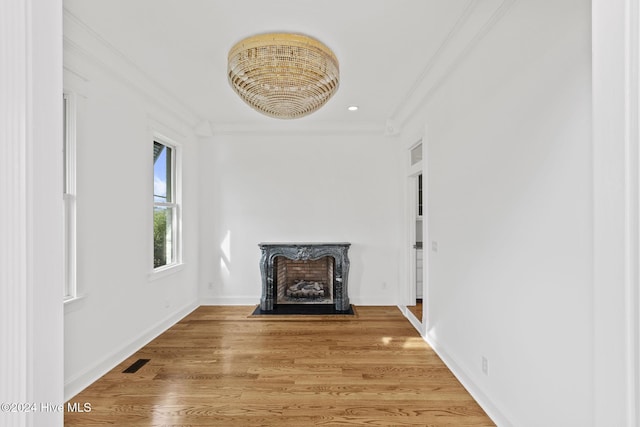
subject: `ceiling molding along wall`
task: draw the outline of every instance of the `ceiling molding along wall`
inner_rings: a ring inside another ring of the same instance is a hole
[[[227,134],[297,134],[305,135],[318,134],[375,134],[380,135],[385,132],[385,125],[374,122],[348,123],[340,122],[323,123],[316,126],[310,126],[303,122],[290,122],[284,129],[280,122],[276,124],[218,123],[208,121],[201,117],[172,93],[147,73],[133,60],[127,56],[67,9],[63,10],[64,27],[65,69],[87,80],[79,65],[73,61],[76,57],[89,62],[104,70],[135,91],[148,101],[174,114],[192,129],[197,136],[204,137]]]
[[[336,122],[327,122],[310,125],[303,120],[297,122],[289,121],[287,127],[283,127],[281,121],[270,124],[262,124],[248,125],[244,123],[211,123],[211,131],[216,135],[245,134],[275,135],[282,134],[311,135],[354,134],[362,134],[383,135],[385,131],[384,125],[373,122],[352,123]]]
[[[401,132],[401,127],[395,120],[391,119],[387,119],[387,120],[385,124],[384,132],[385,136],[395,136],[400,134]]]
[[[412,85],[392,112],[388,117],[396,117],[406,103],[420,87],[433,67],[438,63],[443,53],[452,41],[458,35],[477,5],[478,1],[476,0],[469,0],[466,5],[461,14],[433,54],[429,59],[425,66]]]
[[[213,133],[211,124],[206,120],[202,120],[199,124],[195,126],[194,131],[195,135],[199,137],[209,137],[213,136]]]
[[[64,8],[63,12],[64,44],[64,68],[86,79],[74,62],[74,58],[80,58],[104,70],[141,95],[147,101],[173,114],[191,128],[197,127],[203,120],[177,96],[168,90],[140,68],[136,63],[116,48],[68,10]]]
[[[507,13],[512,5],[517,0],[491,0],[479,2],[471,0],[467,5],[454,25],[433,55],[428,60],[424,68],[409,91],[392,112],[385,128],[385,135],[395,135],[401,132],[404,126],[422,106],[426,104],[437,91],[449,78],[491,30]]]
[[[80,79],[83,83],[86,83],[90,81],[84,74],[74,68],[70,65],[65,64],[64,66],[63,64],[63,69],[64,71],[72,74],[76,77]]]

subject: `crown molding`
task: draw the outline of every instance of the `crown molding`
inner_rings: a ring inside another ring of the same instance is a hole
[[[139,67],[136,63],[115,47],[76,16],[65,8],[63,12],[63,18],[64,32],[63,36],[64,56],[64,68],[78,74],[74,59],[84,60],[105,71],[138,93],[147,101],[173,114],[191,128],[198,126],[203,121],[196,113],[183,103],[179,97],[172,93]]]
[[[401,112],[409,99],[411,99],[414,93],[419,90],[421,85],[433,68],[444,54],[449,46],[457,37],[477,5],[478,0],[468,0],[461,14],[433,54],[429,59],[423,69],[409,89],[401,99],[400,103],[396,106],[390,116],[392,118],[397,117]]]
[[[194,131],[197,137],[209,137],[213,136],[213,133],[211,125],[209,121],[203,120],[194,128]]]
[[[180,98],[172,93],[158,82],[133,61],[71,12],[65,8],[63,12],[64,26],[64,35],[65,69],[88,81],[82,66],[78,61],[84,61],[103,70],[136,92],[149,102],[173,114],[193,130],[196,136],[204,138],[216,135],[243,134],[299,134],[303,135],[322,134],[384,134],[385,125],[371,122],[358,123],[334,122],[326,122],[314,125],[306,123],[289,121],[270,124],[264,123],[214,123],[202,118],[182,102]]]
[[[400,134],[402,129],[401,128],[399,124],[393,119],[388,119],[385,124],[384,132],[385,136],[396,136]]]
[[[483,1],[469,0],[459,17],[438,48],[430,58],[408,92],[400,101],[387,120],[386,134],[395,135],[402,132],[403,128],[419,109],[429,101],[478,45],[482,40],[507,13],[512,5],[517,0],[489,0]]]
[[[237,123],[210,123],[210,129],[213,135],[249,134],[272,135],[290,134],[303,135],[324,135],[347,134],[362,134],[383,135],[385,132],[385,126],[374,122],[362,122],[358,123],[346,122],[334,122],[310,123],[287,121],[285,123],[279,121],[272,124],[266,123],[257,124]]]
[[[413,83],[392,111],[385,123],[369,122],[360,123],[328,122],[312,125],[291,122],[274,124],[256,123],[219,123],[209,122],[197,114],[178,97],[158,82],[127,56],[67,9],[63,9],[64,32],[65,70],[77,73],[78,67],[73,59],[79,58],[104,70],[134,90],[149,102],[173,114],[188,126],[200,137],[229,134],[377,134],[391,137],[399,135],[412,117],[430,100],[481,41],[502,18],[516,0],[468,0],[460,15]]]

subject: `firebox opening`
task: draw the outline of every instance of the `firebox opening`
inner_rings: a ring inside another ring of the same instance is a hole
[[[316,260],[294,260],[278,255],[275,259],[276,281],[275,279],[276,304],[332,304],[334,300],[334,279],[335,259],[330,256],[325,256]]]

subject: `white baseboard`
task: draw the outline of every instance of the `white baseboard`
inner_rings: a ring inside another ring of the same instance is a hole
[[[210,306],[219,305],[241,305],[254,306],[260,304],[260,297],[200,297],[199,301],[200,305]],[[356,297],[350,299],[350,303],[357,306],[384,306],[397,305],[393,302],[390,302],[389,299],[370,297],[362,298]]]
[[[368,296],[364,297],[357,296],[353,297],[350,296],[350,303],[357,306],[393,306],[397,305],[397,302],[389,298],[381,297]]]
[[[179,309],[162,321],[144,331],[136,338],[125,344],[90,367],[66,381],[64,387],[64,400],[65,402],[72,398],[80,392],[134,353],[174,325],[194,310],[199,306],[197,301],[193,301]]]
[[[406,306],[397,306],[400,310],[448,368],[460,382],[463,386],[498,427],[512,427],[513,425],[501,410],[500,411],[487,395],[479,388],[471,378],[455,361],[443,347],[437,341],[434,337],[424,332],[424,327],[412,313],[408,309]]]
[[[403,314],[410,322],[415,329],[419,332],[422,337],[423,335],[423,325],[408,308],[407,306],[398,306],[398,307]]]
[[[199,304],[205,306],[209,306],[222,305],[220,306],[229,305],[256,306],[260,303],[260,297],[250,297],[201,297],[199,300]]]
[[[449,369],[476,401],[498,427],[513,427],[513,425],[505,415],[475,383],[471,378],[439,344],[434,338],[427,333],[422,335],[424,340],[427,342]]]

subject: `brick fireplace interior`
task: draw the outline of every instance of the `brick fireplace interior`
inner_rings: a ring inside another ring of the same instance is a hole
[[[334,269],[335,261],[332,256],[325,256],[316,260],[294,260],[281,256],[277,256],[274,261],[276,274],[276,304],[332,304],[334,300]]]

